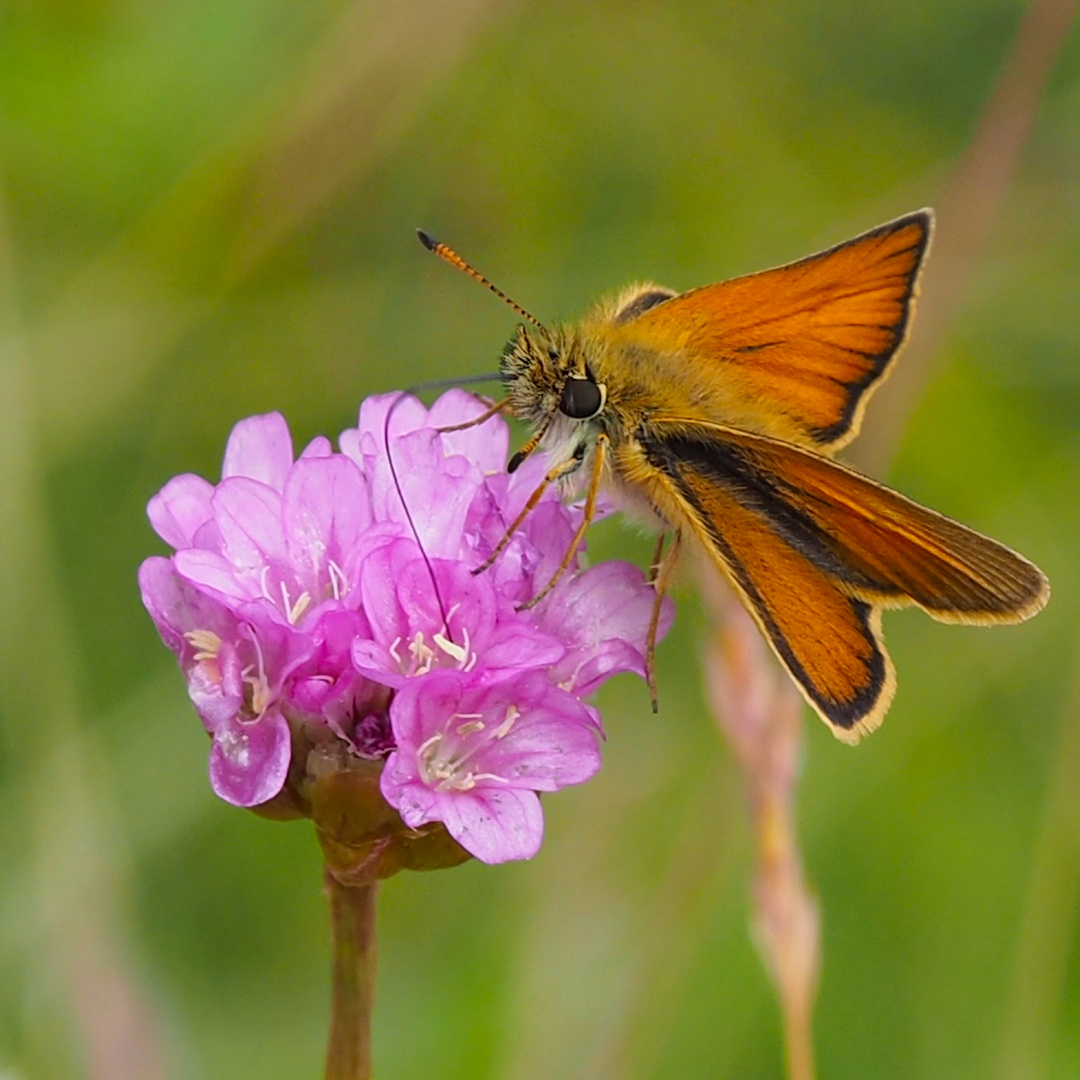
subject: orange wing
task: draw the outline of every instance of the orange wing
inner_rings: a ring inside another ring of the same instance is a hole
[[[982,625],[1021,622],[1043,608],[1050,594],[1047,579],[1037,567],[1006,546],[840,464],[776,440],[725,429],[720,444],[734,475],[741,474],[741,483],[766,487],[775,500],[771,510],[774,519],[785,514],[793,543],[809,543],[798,536],[801,529],[818,537],[822,551],[811,556],[834,574],[847,590],[888,606],[917,605],[939,621]],[[711,425],[703,433],[715,435]]]
[[[880,633],[881,608],[915,603],[940,620],[979,623],[1017,622],[1037,612],[1048,598],[1048,584],[1040,571],[1010,549],[825,458],[769,438],[677,419],[652,421],[636,442],[616,451],[615,474],[646,493],[664,519],[693,533],[734,585],[773,648],[813,706],[841,739],[853,742],[880,723],[894,692],[894,673]]]
[[[782,418],[783,428],[775,432],[803,444],[830,451],[843,445],[856,435],[869,390],[882,378],[904,337],[910,316],[919,268],[927,248],[932,226],[932,212],[923,210],[886,223],[836,247],[777,268],[693,290],[649,307],[625,328],[640,343],[662,351],[678,350],[708,378],[716,379],[728,401],[734,394],[747,408]]]

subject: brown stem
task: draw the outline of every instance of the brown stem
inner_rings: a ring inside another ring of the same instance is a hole
[[[331,1020],[326,1061],[325,1080],[368,1080],[372,1075],[371,1046],[371,1020],[375,991],[376,951],[376,906],[377,882],[361,886],[343,886],[328,869],[324,877],[324,888],[329,902],[332,939],[332,989]]]
[[[803,1001],[798,1006],[789,1004],[783,1011],[784,1042],[786,1067],[788,1080],[814,1080],[815,1076],[812,1019],[813,1001]]]

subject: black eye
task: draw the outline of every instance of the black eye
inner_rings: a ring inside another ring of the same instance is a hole
[[[584,419],[591,418],[599,412],[603,403],[603,395],[598,385],[590,379],[576,378],[571,377],[566,383],[563,389],[559,409],[567,416],[574,419]]]

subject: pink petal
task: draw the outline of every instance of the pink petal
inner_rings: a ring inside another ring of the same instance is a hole
[[[553,669],[552,681],[569,687],[577,696],[591,693],[607,678],[623,670],[644,676],[645,637],[655,600],[654,590],[646,586],[642,571],[631,564],[620,561],[609,561],[587,569],[565,583],[541,606],[538,622],[541,627],[559,635],[568,647],[567,658]],[[666,597],[661,609],[657,641],[665,636],[673,620],[674,606]]]
[[[351,661],[356,672],[365,678],[393,688],[399,688],[407,682],[408,676],[401,674],[399,662],[395,660],[386,647],[374,641],[357,638],[352,645]]]
[[[223,635],[230,632],[234,624],[222,604],[192,587],[177,571],[172,560],[161,557],[150,557],[140,566],[138,578],[143,601],[166,645],[179,656],[192,651],[183,634],[198,629],[209,629]]]
[[[300,459],[316,457],[328,457],[332,455],[333,451],[332,445],[329,439],[321,435],[315,437],[304,449],[300,455]]]
[[[641,650],[618,638],[612,638],[589,650],[581,649],[572,650],[563,660],[552,668],[550,675],[553,682],[580,696],[586,696],[595,692],[608,678],[621,673],[630,673],[645,677],[645,660]]]
[[[368,466],[363,450],[361,433],[358,429],[352,428],[344,431],[340,434],[338,442],[341,453],[357,464],[367,476]]]
[[[138,579],[142,601],[167,647],[179,656],[185,645],[184,632],[195,627],[186,617],[187,594],[182,590],[171,560],[160,556],[153,556],[145,560],[139,567]]]
[[[645,633],[655,600],[655,592],[645,584],[643,572],[638,567],[623,561],[609,561],[587,569],[569,581],[558,605],[552,605],[545,618],[556,619],[566,640],[581,645],[599,642],[607,638],[618,637],[643,645]],[[668,610],[661,613],[660,636],[670,627],[672,612]]]
[[[315,592],[331,585],[328,564],[333,559],[340,570],[363,532],[372,523],[366,484],[356,464],[342,455],[325,458],[302,459],[294,466],[285,485],[281,511],[289,560],[301,586]]]
[[[235,477],[219,484],[212,500],[224,547],[224,555],[240,570],[258,570],[271,562],[284,563],[287,557],[282,519],[282,497],[280,492],[262,482],[244,477]]]
[[[236,650],[232,643],[223,643],[218,661],[194,662],[188,672],[188,692],[194,706],[207,731],[213,733],[220,727],[233,721],[243,705],[243,693],[242,672]]]
[[[535,552],[531,568],[535,591],[545,587],[562,563],[573,537],[575,526],[567,508],[557,501],[546,501],[540,503],[523,524],[518,537],[532,546]],[[572,570],[585,549],[583,544],[578,551]]]
[[[211,499],[214,489],[211,484],[201,477],[191,474],[183,474],[170,479],[156,495],[152,497],[147,507],[147,514],[154,529],[161,538],[175,548],[192,547],[195,535],[199,528],[212,519]]]
[[[421,630],[428,633],[445,632],[443,621],[444,609],[449,618],[450,636],[461,645],[465,639],[465,627],[473,644],[479,648],[491,636],[496,620],[496,598],[489,580],[472,575],[468,567],[458,561],[430,558],[426,560],[413,556],[395,572],[394,583],[398,601],[405,615],[409,631]]]
[[[509,443],[509,430],[504,420],[498,414],[479,425],[474,425],[459,431],[442,434],[443,453],[463,456],[485,472],[501,472],[505,467]],[[452,426],[473,420],[485,412],[488,406],[472,394],[460,389],[453,389],[442,395],[432,406],[427,417],[427,424],[435,428]]]
[[[507,785],[548,791],[582,782],[596,773],[601,761],[593,718],[586,706],[575,696],[551,684],[546,672],[534,671],[491,687],[478,696],[474,693],[462,702],[469,711],[494,712],[496,721],[504,708],[512,703],[518,715],[511,729],[501,737],[488,743],[476,759],[479,770],[500,776]]]
[[[475,857],[490,864],[533,857],[539,850],[543,838],[544,822],[539,797],[532,790],[489,788],[441,798],[441,818],[452,836]]]
[[[420,401],[412,395],[400,391],[366,398],[362,403],[359,412],[358,428],[365,453],[384,454],[387,435],[391,439],[426,426],[427,411]]]
[[[556,664],[565,656],[566,648],[557,637],[541,632],[523,620],[502,624],[484,644],[481,653],[481,661],[485,667],[500,670],[505,678],[506,669],[534,669],[540,667],[546,668]]]
[[[441,820],[438,797],[434,791],[418,780],[413,753],[395,750],[388,756],[380,778],[380,790],[387,802],[397,810],[405,824],[411,828],[417,828],[430,821]]]
[[[410,532],[415,527],[418,541],[430,557],[460,558],[466,516],[482,480],[480,472],[462,457],[443,458],[438,436],[431,430],[419,430],[392,440],[390,460],[384,452],[375,466],[372,478],[372,504],[375,515],[408,524],[411,516]]]
[[[407,633],[409,624],[398,600],[396,581],[403,566],[416,555],[416,545],[405,539],[395,539],[371,552],[361,565],[359,575],[359,588],[362,599],[362,609],[370,622],[373,638],[387,644]]]
[[[255,722],[243,723],[235,720],[219,725],[215,731],[210,757],[209,772],[213,789],[220,798],[234,805],[248,807],[264,803],[278,794],[284,784],[290,761],[290,736],[288,724],[277,710],[268,713]]]
[[[186,549],[177,553],[173,561],[177,574],[184,580],[227,604],[257,600],[262,596],[257,573],[240,574],[232,563],[222,556],[213,552],[196,549]]]
[[[567,714],[551,714],[540,711],[525,714],[518,722],[512,737],[487,749],[483,757],[484,768],[507,779],[508,789],[519,790],[553,791],[589,780],[600,769],[601,757],[591,716],[579,702],[580,719],[572,723]],[[483,790],[503,790],[496,787]]]
[[[248,418],[237,423],[230,434],[225,453],[222,474],[223,479],[230,477],[248,477],[266,484],[278,491],[282,490],[293,460],[292,439],[285,419],[277,412]]]
[[[391,718],[398,746],[415,748],[421,745],[432,735],[442,730],[446,721],[456,710],[467,681],[457,672],[438,670],[424,677],[411,679],[398,692],[391,705]]]
[[[543,836],[543,814],[538,796],[531,790],[486,788],[468,792],[441,793],[433,791],[413,777],[408,760],[400,751],[394,751],[387,760],[380,782],[382,793],[389,803],[397,809],[406,825],[414,829],[430,821],[442,821],[452,836],[475,857],[492,864],[518,859],[530,858],[538,852]]]

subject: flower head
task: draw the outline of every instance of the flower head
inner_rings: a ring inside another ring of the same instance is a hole
[[[385,761],[381,792],[409,829],[440,821],[466,850],[489,863],[531,856],[543,835],[538,793],[583,781],[599,767],[597,714],[580,700],[616,671],[644,672],[644,641],[654,596],[638,569],[619,561],[581,570],[578,560],[535,610],[520,607],[545,585],[563,558],[582,512],[548,491],[487,572],[475,574],[540,481],[547,464],[537,455],[511,476],[504,471],[508,431],[499,417],[455,433],[437,430],[469,420],[481,410],[473,396],[452,390],[427,410],[414,398],[396,394],[365,400],[357,428],[342,433],[339,454],[321,437],[294,459],[288,427],[277,413],[239,422],[228,441],[222,479],[216,486],[193,475],[175,477],[149,502],[150,521],[175,554],[147,559],[139,571],[143,600],[167,646],[176,654],[197,712],[212,737],[211,780],[217,794],[236,805],[255,806],[273,798],[304,763],[291,762],[292,746],[329,738],[341,740],[353,755]],[[671,621],[665,606],[660,630]]]

